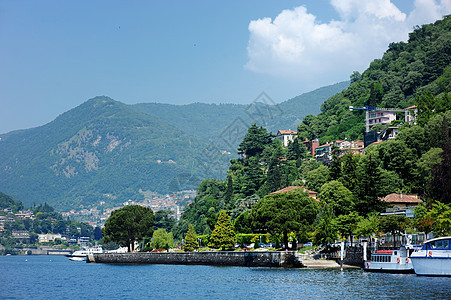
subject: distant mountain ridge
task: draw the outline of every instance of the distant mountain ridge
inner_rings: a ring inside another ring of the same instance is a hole
[[[60,210],[98,205],[101,200],[110,204],[118,204],[130,199],[142,199],[142,191],[148,190],[164,193],[190,188],[196,189],[201,180],[208,177],[224,178],[229,160],[236,155],[236,149],[249,124],[263,120],[271,130],[283,129],[301,121],[303,116],[318,111],[322,102],[348,85],[349,81],[317,90],[317,96],[300,96],[275,106],[271,105],[270,101],[255,103],[247,106],[230,104],[213,105],[197,103],[184,106],[161,104],[147,104],[127,105],[104,96],[94,98],[64,113],[48,124],[31,129],[16,131],[1,135],[0,146],[1,162],[0,191],[7,193],[29,206],[46,202]],[[277,112],[269,118],[256,120],[252,115],[265,109]],[[302,109],[300,102],[309,105],[309,109]],[[288,112],[283,114],[285,108]]]
[[[207,141],[213,141],[220,144],[224,147],[231,145],[229,151],[236,151],[238,144],[244,136],[245,131],[234,139],[238,142],[232,143],[221,143],[223,139],[221,136],[227,133],[227,128],[235,126],[234,122],[238,119],[238,123],[249,126],[254,123],[264,126],[275,134],[280,129],[296,129],[306,115],[320,113],[321,104],[331,96],[342,91],[348,87],[351,82],[345,81],[339,83],[319,88],[315,90],[301,95],[278,104],[274,103],[270,96],[263,93],[259,96],[257,94],[255,100],[247,105],[233,104],[214,104],[194,103],[186,105],[178,105],[155,103],[142,103],[131,106],[138,111],[151,115],[179,128],[190,135],[197,136]]]

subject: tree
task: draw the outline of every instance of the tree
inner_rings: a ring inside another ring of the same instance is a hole
[[[430,150],[423,154],[419,160],[416,163],[415,177],[417,188],[422,190],[423,194],[429,194],[429,184],[433,179],[432,175],[432,171],[435,165],[441,164],[442,160],[440,154],[444,151],[440,148],[431,148]]]
[[[384,204],[379,199],[383,194],[382,171],[377,160],[373,156],[373,154],[370,154],[362,160],[359,169],[359,174],[360,180],[357,185],[355,191],[356,198],[357,198],[355,203],[357,212],[362,215],[366,215],[371,212],[378,212],[382,211]]]
[[[258,191],[262,184],[264,176],[263,171],[259,163],[259,158],[255,157],[250,157],[246,159],[244,170],[244,182],[242,188],[242,193],[247,196],[250,196],[254,194]]]
[[[339,179],[340,183],[341,181],[345,187],[351,191],[353,191],[356,186],[358,181],[357,172],[359,163],[360,155],[350,153],[344,155],[341,159],[342,162],[341,167],[341,176]]]
[[[233,249],[236,242],[236,235],[231,221],[229,216],[225,210],[221,210],[215,227],[210,238],[210,246],[219,249],[224,250]]]
[[[287,151],[287,159],[297,161],[306,157],[307,151],[307,150],[303,143],[299,143],[299,138],[295,138],[293,141],[288,144]]]
[[[451,234],[451,206],[437,201],[437,202],[433,203],[432,208],[430,213],[431,217],[434,221],[433,228],[434,232],[439,236],[447,236]]]
[[[111,241],[127,247],[129,252],[134,251],[134,242],[146,237],[152,237],[153,232],[154,215],[152,209],[136,205],[129,205],[114,211],[112,213],[106,222],[102,232],[104,238],[104,242],[109,242]]]
[[[169,232],[170,231],[171,231],[174,226],[176,222],[174,217],[172,216],[173,212],[169,210],[168,211],[162,210],[158,210],[160,211],[155,212],[155,217],[154,228],[155,230],[160,229],[164,229]]]
[[[347,237],[350,236],[351,238],[351,245],[352,243],[352,236],[354,232],[357,227],[358,222],[362,220],[363,218],[356,213],[358,212],[352,212],[346,215],[341,215],[337,217],[334,221],[335,228],[343,237]]]
[[[358,71],[354,71],[351,75],[350,78],[351,84],[358,81],[361,77],[361,75]]]
[[[394,237],[394,245],[396,248],[396,238],[397,234],[401,233],[406,228],[406,224],[410,221],[409,220],[406,216],[400,215],[390,215],[386,216],[381,217],[380,225],[380,230],[386,233],[391,233]]]
[[[406,146],[406,143],[400,140],[390,140],[381,144],[377,148],[378,152],[383,168],[387,170],[396,172],[400,178],[404,179],[408,179],[412,178],[412,173],[414,162],[417,158],[413,154],[411,149]]]
[[[332,161],[329,167],[330,178],[333,180],[339,180],[337,179],[341,177],[341,159],[339,156],[340,152],[340,148],[339,147],[334,145],[333,147],[332,145]]]
[[[318,245],[323,244],[334,243],[337,237],[337,232],[334,225],[333,221],[334,215],[332,210],[327,204],[321,208],[317,218],[319,220],[317,225],[313,234],[314,236],[313,244]]]
[[[160,228],[156,230],[155,230],[152,237],[152,245],[154,249],[158,249],[165,248],[166,250],[172,247],[173,247],[173,236],[171,232],[167,233],[165,229],[161,228]]]
[[[373,234],[375,234],[379,232],[379,225],[380,221],[379,217],[377,213],[370,213],[367,218],[363,218],[359,220],[356,227],[354,232],[356,236],[360,237],[361,236],[369,237]]]
[[[189,252],[194,251],[194,250],[199,248],[198,242],[197,241],[197,237],[194,228],[195,227],[191,224],[189,224],[187,234],[186,234],[184,243],[183,248],[184,251],[188,251]]]
[[[444,151],[440,154],[443,162],[434,166],[432,173],[434,177],[430,183],[431,195],[434,199],[442,202],[447,204],[451,203],[451,180],[450,182],[451,174],[451,144],[444,147]]]
[[[434,221],[433,221],[431,216],[426,207],[426,205],[424,202],[415,207],[414,212],[414,217],[413,221],[415,228],[416,228],[421,231],[427,233],[425,234],[430,233],[433,229]]]
[[[353,210],[354,206],[353,195],[343,184],[338,181],[329,181],[322,186],[319,194],[318,195],[318,199],[328,204],[337,216],[341,215],[346,214]]]
[[[249,213],[250,212],[246,211],[242,213],[233,221],[234,227],[234,229],[236,233],[244,233],[248,234],[252,233],[251,228],[251,226],[249,218]]]
[[[227,181],[226,190],[224,196],[224,200],[225,208],[229,211],[233,209],[234,208],[233,189],[233,179],[231,174],[229,173],[227,176]]]
[[[329,168],[323,165],[321,166],[308,172],[305,177],[306,181],[306,187],[311,190],[315,191],[319,191],[321,189],[322,185],[329,181],[330,175]]]
[[[238,152],[247,158],[255,156],[259,156],[267,145],[271,144],[273,135],[269,132],[262,126],[258,127],[255,123],[249,127],[248,131],[243,140],[239,145]]]
[[[253,229],[258,232],[268,232],[276,234],[283,234],[283,241],[286,248],[288,244],[288,233],[293,232],[298,232],[302,224],[312,224],[316,216],[318,208],[317,202],[313,199],[309,198],[308,194],[302,191],[302,189],[296,189],[296,190],[288,192],[269,195],[265,197],[252,207],[249,218],[250,218]]]
[[[422,93],[422,95],[417,98],[418,112],[419,110],[418,116],[418,120],[419,124],[423,126],[424,125],[428,122],[433,113],[433,111],[435,107],[435,98],[431,91],[427,90]]]
[[[97,240],[101,240],[103,236],[102,237],[102,232],[100,227],[96,226],[94,229],[94,239]]]

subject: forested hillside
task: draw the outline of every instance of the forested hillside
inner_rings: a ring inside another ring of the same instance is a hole
[[[320,138],[321,143],[346,138],[350,140],[362,139],[364,130],[364,112],[349,111],[349,106],[361,107],[365,105],[386,108],[405,108],[417,103],[424,93],[426,98],[429,91],[433,96],[438,96],[449,90],[449,86],[451,78],[451,16],[447,16],[433,24],[424,25],[415,29],[409,36],[408,43],[402,42],[391,43],[382,58],[374,60],[366,71],[361,74],[357,72],[352,74],[350,87],[328,99],[321,107],[321,112],[318,116],[307,115],[298,129],[302,138]],[[434,101],[439,102],[447,101],[440,96]]]
[[[212,105],[198,103],[184,106],[157,104],[126,105],[107,97],[96,97],[63,114],[50,123],[40,127],[8,133],[0,136],[1,170],[0,189],[23,201],[27,205],[46,202],[60,209],[68,209],[93,206],[104,200],[109,206],[120,204],[130,199],[135,200],[144,198],[139,190],[167,193],[185,189],[195,189],[204,178],[224,178],[231,158],[236,156],[230,154],[244,135],[251,120],[248,114],[259,107],[267,112],[270,103],[255,103],[249,106],[228,104]],[[299,96],[280,105],[290,107],[285,114],[279,107],[276,114],[264,119],[277,131],[278,125],[285,120],[296,127],[307,112],[314,112],[326,98],[346,87],[348,83],[341,83]]]
[[[173,179],[182,174],[194,175],[198,178],[207,178],[206,169],[202,165],[194,163],[200,149],[208,148],[199,138],[189,136],[182,131],[151,116],[137,112],[126,105],[106,97],[98,97],[88,101],[76,108],[63,114],[48,124],[32,129],[13,132],[1,136],[0,147],[2,176],[0,176],[0,189],[29,205],[47,202],[59,209],[63,208],[67,209],[95,204],[102,200],[112,204],[142,197],[138,189],[167,192]],[[176,188],[185,188],[181,179]],[[209,150],[203,150],[207,156]]]
[[[38,234],[60,234],[64,237],[63,241],[58,240],[59,245],[65,247],[69,246],[65,238],[69,238],[90,237],[91,241],[99,241],[102,237],[101,232],[99,227],[94,228],[88,224],[64,218],[60,213],[56,212],[54,208],[46,203],[34,206],[30,208],[26,208],[21,201],[15,199],[10,196],[0,192],[0,214],[4,219],[2,225],[3,229],[0,233],[0,245],[3,247],[0,250],[0,255],[9,254],[18,254],[14,247],[20,247],[38,245]],[[31,237],[25,240],[21,239],[16,239],[12,237],[12,231],[26,231]],[[21,212],[30,216],[27,218],[19,218],[16,214]],[[9,211],[4,209],[11,209]]]
[[[199,234],[210,234],[220,210],[226,210],[232,218],[237,233],[271,233],[278,239],[291,231],[301,241],[313,241],[317,244],[325,244],[350,235],[368,236],[382,232],[433,232],[437,235],[451,234],[451,140],[450,136],[451,108],[451,15],[433,24],[423,25],[410,34],[409,43],[392,43],[382,59],[375,60],[363,74],[352,73],[350,87],[328,99],[321,107],[322,111],[318,116],[307,116],[298,129],[298,138],[286,148],[265,128],[255,124],[249,127],[237,150],[242,158],[232,160],[225,180],[205,180],[200,186],[194,202],[187,207],[174,231],[176,236],[182,237],[191,223]],[[342,153],[337,148],[332,151],[332,162],[328,165],[317,162],[299,141],[319,137],[323,142],[346,138],[352,140],[362,138],[365,129],[363,113],[348,110],[349,105],[403,108],[416,104],[419,110],[416,124],[392,124],[399,125],[399,133],[395,138],[366,148],[364,154]],[[379,213],[384,211],[387,205],[379,199],[392,193],[412,193],[418,195],[424,202],[417,207],[413,220],[402,216],[381,217]],[[307,201],[308,194],[300,188],[281,194],[270,193],[286,187],[303,185],[309,190],[317,192],[319,201]]]

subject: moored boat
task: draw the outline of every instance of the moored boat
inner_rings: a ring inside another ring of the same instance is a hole
[[[414,273],[413,265],[409,257],[409,256],[413,251],[421,246],[408,245],[404,245],[397,249],[393,250],[378,250],[371,254],[371,259],[364,262],[364,270],[368,272],[374,272],[397,273]]]
[[[444,237],[440,237],[425,241],[422,248],[412,253],[410,257],[412,261],[415,273],[418,275],[429,276],[451,276],[451,236]]]
[[[95,246],[97,247],[89,248],[86,247],[81,250],[78,250],[74,252],[71,254],[65,255],[71,260],[84,260],[89,254],[98,253],[103,253],[103,250],[101,246]]]

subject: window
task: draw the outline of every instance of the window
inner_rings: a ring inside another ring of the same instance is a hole
[[[440,240],[438,241],[437,241],[430,243],[430,248],[433,249],[449,249],[449,240]]]

